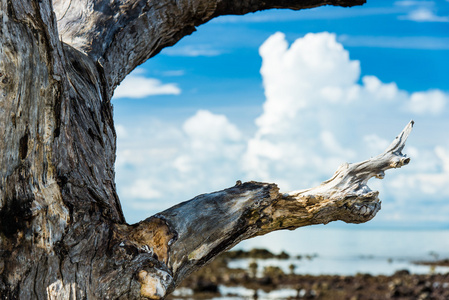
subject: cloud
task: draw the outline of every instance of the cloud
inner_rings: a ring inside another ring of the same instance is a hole
[[[444,111],[447,103],[449,103],[449,99],[448,95],[444,93],[439,90],[431,90],[427,92],[416,92],[411,95],[410,99],[410,103],[409,110],[414,113],[418,115],[423,115],[427,114],[434,115],[442,114]]]
[[[118,137],[120,138],[125,137],[127,136],[127,132],[126,128],[122,125],[120,124],[116,124],[115,126],[115,130]]]
[[[419,36],[362,36],[344,35],[340,35],[337,40],[344,45],[350,47],[358,47],[381,48],[410,49],[419,49],[442,50],[449,50],[449,38],[445,37]]]
[[[405,7],[414,6],[434,6],[435,3],[432,1],[419,1],[409,0],[406,0],[402,1],[397,1],[393,3],[397,6],[407,6]]]
[[[195,146],[196,143],[203,144],[203,143],[210,144],[220,143],[230,141],[237,141],[241,139],[241,134],[235,125],[230,123],[225,115],[217,115],[205,110],[200,110],[193,116],[184,122],[183,129]],[[205,148],[203,145],[198,148]]]
[[[344,97],[342,89],[352,84],[360,76],[360,66],[358,61],[349,61],[349,54],[341,45],[335,41],[335,35],[327,33],[317,34],[308,34],[303,38],[296,41],[289,50],[283,33],[275,33],[259,48],[263,61],[261,70],[266,98],[264,105],[265,113],[255,121],[260,128],[261,133],[277,132],[282,130],[299,111],[317,103],[315,101],[335,102],[339,99],[345,99],[351,101],[351,97]],[[328,88],[320,91],[316,89],[323,86]],[[333,76],[338,72],[341,76]],[[322,92],[319,96],[315,91]]]
[[[222,51],[215,49],[210,45],[187,45],[187,46],[171,48],[166,48],[162,51],[162,55],[163,54],[171,56],[176,56],[195,57],[204,56],[209,57],[218,56],[222,54]]]
[[[239,158],[244,153],[245,142],[239,129],[229,121],[226,116],[199,109],[195,114],[184,121],[180,127],[159,119],[147,119],[137,128],[128,128],[122,124],[119,125],[117,160],[116,164],[117,172],[118,191],[123,200],[123,206],[125,210],[130,209],[141,218],[157,212],[202,193],[222,189],[234,184],[242,173],[238,171],[239,167]]]
[[[373,150],[373,152],[378,153],[382,153],[390,144],[392,142],[382,138],[375,134],[370,134],[363,136],[363,141],[367,148]]]
[[[406,16],[402,15],[398,17],[401,20],[406,20],[418,22],[449,22],[449,16],[438,16],[436,13],[437,7],[435,1],[396,1],[394,5],[407,8],[412,8]]]
[[[429,158],[434,161],[426,161],[429,165],[420,172],[405,175],[403,174],[399,175],[394,181],[387,183],[391,191],[399,201],[406,203],[407,202],[416,202],[416,195],[421,195],[423,201],[422,205],[426,205],[426,202],[435,202],[435,201],[443,207],[449,196],[449,149],[442,146],[437,146],[429,153],[423,153],[423,158]],[[433,213],[438,215],[438,210]],[[449,210],[449,206],[445,208]]]
[[[241,133],[237,127],[228,120],[226,116],[214,114],[209,111],[203,110],[199,110],[196,114],[185,121],[182,127],[182,129],[186,136],[187,140],[181,155],[174,161],[174,166],[181,172],[187,174],[195,173],[197,178],[205,177],[204,179],[215,172],[216,179],[210,179],[222,181],[218,177],[228,178],[224,173],[228,170],[234,169],[237,162],[237,157],[242,153],[244,146]]]
[[[149,180],[142,179],[138,179],[130,185],[124,189],[123,194],[126,197],[128,197],[136,199],[156,199],[161,197],[162,196],[161,192],[156,189],[158,188],[153,187],[153,181]]]
[[[142,72],[138,70],[138,72],[128,75],[116,89],[114,93],[114,98],[144,98],[149,96],[160,95],[178,95],[181,93],[181,89],[175,84],[171,83],[167,84],[163,84],[160,80],[153,78],[148,78],[142,75]]]
[[[168,71],[165,71],[161,74],[164,76],[170,76],[174,77],[181,76],[185,75],[185,71],[183,70],[172,70]]]
[[[449,121],[443,117],[447,112],[448,94],[438,90],[409,93],[401,89],[394,83],[385,83],[375,76],[365,76],[360,79],[360,62],[349,59],[349,53],[336,40],[336,36],[330,33],[310,34],[296,41],[289,47],[283,34],[277,33],[269,38],[260,48],[263,63],[261,70],[266,98],[262,115],[255,121],[259,129],[249,141],[242,165],[248,177],[258,180],[281,182],[281,190],[306,188],[330,177],[341,162],[351,162],[363,160],[380,153],[386,148],[394,137],[392,128],[399,132],[411,118],[419,117],[426,127],[426,118],[439,117],[443,126],[438,133],[444,136],[449,128]],[[425,205],[423,201],[429,197],[449,197],[449,190],[443,187],[443,182],[449,182],[445,170],[432,167],[445,161],[446,147],[441,139],[435,138],[432,142],[439,152],[429,149],[427,144],[421,149],[413,149],[410,154],[426,157],[426,162],[416,169],[407,167],[398,172],[387,172],[387,184],[374,184],[382,189],[382,197],[388,197],[402,219],[412,214],[411,210],[406,203],[391,197],[400,191],[402,195],[400,199],[413,198],[416,206]],[[389,128],[383,135],[378,135],[380,127]],[[384,215],[386,219],[391,218],[392,210]]]
[[[373,75],[361,77],[361,63],[353,59],[338,41],[335,34],[325,33],[309,34],[289,45],[283,33],[277,33],[268,38],[259,49],[262,60],[261,73],[266,97],[261,115],[255,120],[256,128],[248,137],[240,130],[242,124],[234,124],[224,115],[201,109],[180,124],[172,123],[153,117],[137,128],[130,128],[122,123],[118,131],[117,179],[120,194],[125,198],[124,208],[135,209],[134,213],[151,214],[199,194],[232,186],[235,180],[258,180],[278,183],[282,191],[294,190],[313,186],[330,177],[341,163],[361,161],[378,154],[384,150],[410,119],[417,118],[416,127],[405,150],[412,157],[412,163],[404,169],[388,172],[386,181],[374,181],[372,185],[380,190],[385,206],[377,218],[385,221],[414,220],[417,208],[424,207],[429,216],[420,216],[421,222],[442,219],[445,212],[449,212],[449,204],[444,204],[443,199],[449,198],[449,125],[447,105],[449,94],[436,89],[411,93],[401,89],[394,82],[385,83]],[[419,128],[431,128],[431,132]]]
[[[396,14],[403,11],[403,10],[397,7],[388,6],[381,7],[372,7],[369,9],[365,9],[362,7],[354,7],[349,10],[347,9],[337,9],[323,6],[315,8],[312,10],[305,10],[299,14],[294,11],[283,10],[273,11],[261,11],[248,15],[243,16],[245,17],[232,15],[222,16],[211,21],[211,22],[224,24],[229,23],[261,23],[274,22],[278,23],[283,22],[288,22],[300,20],[319,20],[344,19],[358,17],[363,17],[381,15],[387,15]]]
[[[335,35],[327,33],[315,34],[308,34],[303,38],[296,40],[289,49],[283,33],[275,33],[259,48],[263,61],[261,69],[266,98],[263,114],[255,121],[259,128],[254,137],[250,139],[243,164],[248,176],[257,180],[277,180],[285,183],[282,189],[293,189],[310,186],[330,175],[330,168],[335,168],[341,163],[355,157],[353,151],[341,144],[338,137],[331,128],[333,120],[329,111],[353,102],[360,88],[354,85],[360,75],[360,65],[358,61],[350,61],[348,52],[335,40]]]
[[[400,16],[399,19],[404,20],[408,20],[418,22],[449,22],[449,17],[447,16],[440,16],[436,15],[433,11],[429,9],[424,7],[420,7],[410,12],[408,15],[404,16]]]

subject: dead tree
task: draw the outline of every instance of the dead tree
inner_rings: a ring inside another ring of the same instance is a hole
[[[200,25],[220,15],[241,14],[272,8],[303,9],[327,4],[345,6],[362,4],[365,0],[238,0],[181,0],[175,1],[121,0],[0,0],[0,18],[2,26],[0,36],[0,299],[139,299],[143,297],[159,299],[173,291],[183,278],[241,240],[281,229],[287,229],[339,220],[358,223],[370,220],[380,208],[377,192],[370,191],[366,184],[371,176],[382,177],[385,169],[401,167],[409,161],[401,152],[412,125],[408,126],[383,154],[361,163],[343,165],[331,179],[312,189],[281,194],[275,184],[252,182],[243,183],[222,191],[199,196],[133,225],[126,224],[115,188],[114,175],[116,140],[110,100],[115,88],[135,67],[192,32]]]

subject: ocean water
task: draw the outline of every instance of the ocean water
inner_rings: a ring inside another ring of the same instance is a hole
[[[354,275],[358,273],[377,275],[390,275],[400,270],[407,270],[412,273],[418,274],[439,273],[449,273],[449,267],[433,267],[413,264],[414,261],[430,260],[449,258],[449,230],[388,230],[357,228],[357,226],[348,229],[325,226],[299,228],[294,231],[280,231],[245,241],[236,246],[233,250],[240,249],[249,250],[256,248],[265,248],[274,253],[286,252],[290,254],[292,258],[285,260],[272,259],[264,260],[257,260],[259,276],[261,275],[265,266],[279,266],[286,274],[290,272],[289,265],[295,265],[295,274],[328,275]],[[240,286],[229,287],[220,285],[219,290],[221,295],[210,299],[215,300],[255,299],[264,300],[285,299],[305,293],[305,290],[281,289],[268,292],[259,289],[257,291]],[[174,292],[173,299],[195,299],[193,291],[187,288],[180,288]],[[228,265],[233,268],[242,268],[246,269],[253,260],[249,259],[232,260]],[[301,254],[301,260],[295,257]]]
[[[300,228],[294,231],[280,231],[245,241],[234,248],[248,250],[255,248],[265,248],[275,253],[285,251],[293,257],[288,260],[258,260],[259,272],[269,265],[281,267],[285,272],[289,272],[289,268],[291,264],[295,265],[295,273],[303,274],[322,275],[320,274],[354,275],[358,273],[369,273],[373,275],[390,275],[399,270],[408,270],[413,273],[423,274],[432,272],[443,273],[449,272],[449,268],[443,267],[432,268],[427,266],[413,264],[414,261],[431,260],[449,258],[449,230],[399,230],[353,229],[331,228],[324,226]],[[230,267],[240,267],[247,268],[251,260],[238,260],[230,263]],[[302,255],[301,260],[294,257],[298,255]],[[308,260],[305,255],[312,258]]]

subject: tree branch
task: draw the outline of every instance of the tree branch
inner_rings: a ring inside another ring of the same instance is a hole
[[[371,159],[358,163],[344,164],[339,167],[332,178],[324,182],[320,186],[300,191],[294,191],[284,194],[282,200],[275,205],[274,223],[281,223],[280,228],[273,229],[294,228],[301,227],[305,219],[306,225],[322,223],[326,224],[332,221],[341,220],[350,223],[362,223],[371,220],[381,208],[381,202],[378,198],[379,191],[372,191],[367,184],[373,176],[383,180],[386,169],[399,168],[409,163],[410,159],[401,152],[412,129],[414,122],[410,121],[401,133],[383,153]],[[308,217],[304,218],[302,214],[297,215],[296,210],[291,207],[296,205],[300,202],[306,208]]]
[[[336,220],[358,223],[371,220],[380,208],[379,194],[368,189],[367,182],[373,176],[383,178],[385,169],[401,167],[410,161],[401,152],[412,127],[412,121],[383,154],[361,163],[343,165],[332,178],[315,188],[281,194],[275,184],[247,182],[222,191],[198,196],[134,225],[126,225],[115,190],[114,169],[116,136],[113,124],[110,100],[114,87],[136,66],[193,31],[195,27],[223,14],[241,14],[269,8],[286,8],[299,9],[328,4],[343,5],[361,4],[363,0],[268,0],[264,2],[252,0],[235,1],[189,0],[166,1],[130,0],[53,0],[57,17],[53,14],[51,0],[0,1],[0,18],[3,24],[0,40],[0,141],[0,268],[0,294],[9,299],[59,298],[120,299],[161,298],[168,294],[190,273],[242,240],[277,230],[330,222]],[[60,35],[66,43],[59,41]]]
[[[191,200],[181,203],[129,228],[126,236],[135,241],[139,240],[139,247],[148,247],[167,267],[166,273],[170,274],[171,280],[162,279],[152,274],[151,282],[165,282],[164,289],[169,292],[189,274],[205,264],[222,252],[234,246],[242,240],[283,229],[294,229],[299,227],[317,224],[326,224],[332,221],[340,220],[350,223],[360,223],[370,221],[380,209],[381,205],[377,191],[372,191],[366,184],[371,177],[383,178],[385,169],[398,168],[409,163],[410,159],[401,152],[405,145],[406,140],[413,127],[412,120],[387,149],[382,154],[360,163],[342,164],[332,178],[311,189],[281,193],[275,184],[253,182],[237,183],[234,187],[213,193],[200,195]],[[167,237],[163,242],[157,237],[159,231],[164,232],[163,236]],[[143,280],[149,280],[147,271],[141,276]],[[164,295],[155,294],[151,297],[157,298]]]
[[[108,94],[111,96],[116,86],[137,66],[158,53],[164,48],[173,45],[183,37],[195,31],[196,27],[218,16],[231,14],[238,15],[273,8],[287,8],[296,10],[326,5],[350,6],[363,4],[366,0],[270,0],[266,1],[250,0],[193,0],[163,1],[135,0],[118,1],[70,0],[53,0],[54,9],[57,16],[59,33],[64,42],[83,52],[97,62],[100,67],[104,68]]]

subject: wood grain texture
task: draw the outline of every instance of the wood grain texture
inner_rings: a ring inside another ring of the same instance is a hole
[[[311,189],[282,193],[275,184],[252,182],[240,183],[233,187],[222,191],[198,196],[191,200],[180,204],[156,215],[172,226],[177,234],[176,239],[171,246],[168,267],[173,271],[175,284],[179,283],[183,278],[215,257],[220,253],[232,247],[243,240],[278,230],[287,229],[291,230],[300,227],[318,224],[326,224],[333,221],[340,220],[349,223],[362,223],[371,220],[380,209],[381,205],[377,191],[372,191],[367,184],[368,180],[373,177],[383,178],[385,170],[393,168],[398,168],[409,163],[410,159],[402,153],[405,143],[413,125],[413,120],[404,129],[383,154],[359,163],[344,164],[338,169],[332,178]]]
[[[58,22],[59,33],[63,41],[87,55],[94,61],[103,67],[108,95],[112,95],[114,89],[134,68],[160,52],[163,48],[174,45],[183,37],[194,32],[199,25],[203,24],[216,17],[223,15],[241,15],[252,12],[274,8],[287,8],[296,10],[326,5],[351,6],[364,4],[366,0],[270,0],[266,1],[252,0],[187,0],[165,1],[135,0],[110,1],[78,0],[53,0],[54,7]]]
[[[340,219],[349,222],[364,222],[372,218],[380,207],[376,192],[370,192],[365,183],[372,175],[382,177],[384,170],[407,163],[401,152],[409,131],[405,131],[396,146],[374,160],[342,166],[332,179],[313,189],[281,194],[275,184],[251,182],[239,184],[226,190],[199,196],[133,225],[125,222],[114,184],[114,166],[116,151],[116,135],[113,123],[111,97],[117,84],[139,64],[194,31],[196,27],[219,15],[240,14],[271,8],[309,8],[327,4],[346,6],[362,4],[361,0],[210,1],[205,0],[150,1],[136,0],[0,0],[0,151],[0,296],[4,299],[160,299],[172,291],[186,276],[241,240],[279,229],[288,229]]]

